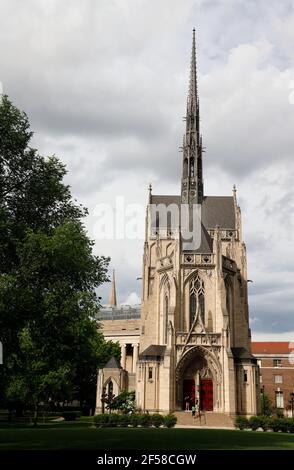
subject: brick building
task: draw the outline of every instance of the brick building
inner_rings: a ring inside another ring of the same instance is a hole
[[[292,415],[291,395],[294,391],[294,343],[284,342],[252,342],[252,353],[257,359],[260,370],[260,379],[261,391],[268,395],[272,402],[273,406],[282,410],[288,415]]]

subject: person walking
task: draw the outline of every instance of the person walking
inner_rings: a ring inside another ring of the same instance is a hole
[[[192,411],[192,416],[194,420],[195,418],[196,408],[194,404],[191,409]]]
[[[186,411],[189,411],[190,409],[190,397],[188,396],[186,396],[184,400],[185,400]]]

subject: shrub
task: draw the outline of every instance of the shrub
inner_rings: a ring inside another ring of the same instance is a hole
[[[176,416],[172,414],[169,414],[163,417],[164,419],[163,423],[165,427],[170,428],[174,427],[177,422],[177,418]]]
[[[106,414],[98,414],[94,416],[94,423],[96,427],[105,427],[107,426],[109,422],[109,417],[112,415]]]
[[[270,417],[269,423],[269,427],[272,431],[277,432],[279,431],[279,421],[277,417],[272,417],[271,419]]]
[[[262,428],[263,422],[263,418],[259,416],[251,416],[249,419],[248,424],[249,422],[249,427],[254,431],[255,431],[260,428]]]
[[[139,415],[136,413],[130,415],[130,425],[135,428],[140,424],[140,415]]]
[[[81,412],[77,411],[64,411],[61,416],[63,417],[65,421],[74,421],[81,416]]]
[[[119,416],[119,425],[122,427],[128,427],[131,423],[131,415],[127,414],[123,414],[119,415],[116,416]]]
[[[288,432],[289,424],[289,420],[285,418],[278,418],[278,421],[279,431],[284,432]]]
[[[287,432],[287,420],[284,418],[282,418],[274,417],[270,419],[269,424],[269,428],[273,430],[275,432],[279,432],[279,431],[283,432]]]
[[[260,427],[264,430],[262,431],[267,431],[269,428],[270,418],[267,416],[261,416],[260,419]]]
[[[292,418],[290,418],[286,421],[288,421],[288,432],[293,433],[294,433],[294,419]]]
[[[96,427],[126,427],[130,426],[135,427],[139,426],[146,427],[154,426],[154,427],[158,428],[163,425],[168,428],[174,427],[178,419],[172,414],[166,415],[168,416],[163,416],[157,413],[151,414],[145,413],[141,414],[137,413],[129,414],[106,413],[104,414],[98,414],[94,416],[94,423]]]
[[[155,413],[151,415],[151,422],[154,427],[158,428],[163,425],[164,422],[164,418],[161,414]]]
[[[114,414],[110,414],[107,416],[109,416],[108,420],[107,427],[115,427],[121,424],[121,415]]]
[[[249,428],[249,423],[247,418],[243,416],[237,416],[235,420],[235,427],[241,430],[243,430],[247,428]]]
[[[140,415],[139,416],[139,424],[143,427],[150,427],[151,425],[151,415],[147,414],[148,413],[144,413]]]
[[[130,423],[130,416],[125,414],[112,413],[108,415],[108,420],[106,424],[107,427],[118,427],[116,426],[123,427],[128,427],[128,426]]]

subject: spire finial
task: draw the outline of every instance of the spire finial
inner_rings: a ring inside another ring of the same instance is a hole
[[[149,190],[149,204],[151,204],[152,192],[152,185],[153,184],[149,183],[148,192]]]
[[[237,205],[237,189],[235,183],[233,186],[233,197],[235,205]]]
[[[111,290],[109,300],[109,306],[113,308],[117,307],[116,289],[115,276],[115,271],[113,268],[112,277]]]
[[[196,41],[195,28],[193,29],[192,46],[191,58],[190,73],[190,83],[188,101],[193,102],[195,99],[197,105],[197,76],[196,67],[197,69],[196,62]]]

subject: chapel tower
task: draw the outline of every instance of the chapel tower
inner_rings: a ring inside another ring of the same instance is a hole
[[[183,142],[183,164],[180,193],[176,195],[153,194],[150,186],[146,217],[146,226],[143,258],[142,291],[142,302],[138,350],[134,347],[131,365],[126,373],[126,383],[135,388],[137,405],[143,410],[165,413],[182,410],[198,401],[202,410],[214,413],[254,415],[259,412],[258,398],[259,394],[259,372],[256,360],[251,353],[251,338],[249,324],[247,280],[247,259],[246,248],[242,235],[241,211],[237,199],[236,188],[230,196],[209,196],[204,194],[202,167],[202,138],[200,132],[199,105],[196,66],[196,51],[195,30],[193,30],[190,78],[186,112],[186,127]],[[194,207],[201,207],[201,218],[199,222],[200,243],[193,245],[184,242],[182,220],[172,215],[183,213],[184,207],[188,207],[190,218]],[[122,346],[122,367],[125,371],[126,343],[133,337],[130,328],[130,322],[116,323],[122,331],[116,335]],[[110,372],[99,374],[97,397],[106,380],[111,380]],[[108,338],[115,339],[113,321]],[[97,398],[97,410],[101,406]],[[156,217],[163,213],[165,217]]]

